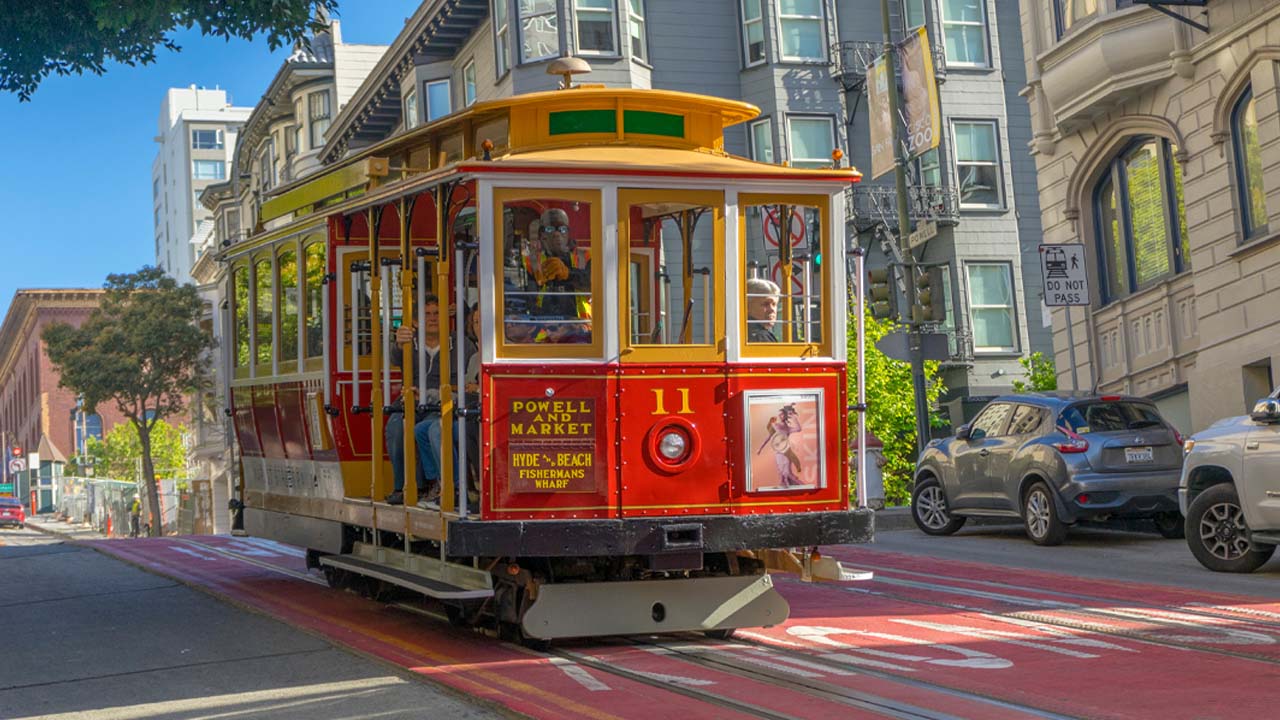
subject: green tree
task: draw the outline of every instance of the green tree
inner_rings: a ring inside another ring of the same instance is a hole
[[[50,361],[61,375],[60,385],[82,396],[87,409],[109,401],[131,422],[138,436],[144,481],[148,489],[152,534],[161,532],[160,513],[155,474],[156,450],[152,432],[163,417],[178,415],[184,408],[187,395],[200,391],[207,369],[208,351],[214,347],[214,339],[197,324],[203,312],[201,300],[192,284],[179,285],[157,268],[145,267],[135,273],[108,276],[100,306],[78,329],[66,324],[49,325],[42,334]]]
[[[1019,362],[1026,371],[1028,381],[1014,380],[1012,386],[1015,393],[1051,391],[1057,389],[1056,370],[1054,360],[1037,351],[1028,356],[1021,358]]]
[[[898,328],[893,322],[876,320],[868,313],[865,320],[866,340],[867,424],[869,432],[877,436],[884,444],[885,465],[882,469],[886,502],[890,504],[903,504],[909,500],[917,446],[913,389],[910,364],[888,358],[875,347],[875,342]],[[930,407],[934,409],[945,387],[939,375],[939,362],[925,362],[926,396]],[[849,353],[851,368],[848,374],[848,389],[850,398],[856,398],[857,378],[853,364],[856,360],[856,312],[849,315]],[[936,414],[931,414],[930,424],[935,427],[944,424]],[[856,414],[850,414],[851,421],[856,421]]]
[[[37,2],[6,2],[0,10],[0,90],[17,93],[21,100],[27,101],[48,75],[103,74],[111,61],[133,66],[155,63],[157,46],[176,52],[181,49],[171,37],[172,30],[197,28],[206,36],[250,39],[264,32],[272,50],[307,38],[310,33],[324,28],[328,12],[337,8],[337,0],[97,0],[41,0]]]
[[[131,423],[116,426],[100,440],[90,437],[86,443],[86,452],[94,458],[95,474],[100,477],[131,481],[136,475],[137,462],[142,458],[140,439],[136,427]],[[154,463],[158,473],[167,475],[184,474],[185,464],[186,453],[181,439],[186,426],[175,427],[160,419],[151,430],[151,441]]]

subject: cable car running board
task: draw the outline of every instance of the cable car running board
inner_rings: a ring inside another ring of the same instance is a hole
[[[379,580],[441,600],[475,600],[493,597],[492,579],[489,572],[453,563],[447,563],[432,557],[406,553],[400,550],[357,543],[351,555],[326,555],[319,558],[321,564]]]
[[[771,626],[784,622],[789,614],[789,604],[776,589],[769,574],[756,575],[611,582],[548,584],[539,586],[537,598],[524,614],[522,625],[526,635],[540,639],[721,630],[734,628]]]

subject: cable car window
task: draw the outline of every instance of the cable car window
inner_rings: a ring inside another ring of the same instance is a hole
[[[273,333],[273,300],[271,259],[264,258],[255,262],[254,266],[255,354],[255,362],[259,364],[270,364],[272,360]]]
[[[781,203],[744,205],[745,232],[743,236],[745,263],[743,306],[746,325],[746,344],[780,343],[817,344],[824,342],[822,331],[824,279],[822,261],[822,213],[818,206]]]
[[[304,356],[308,358],[317,358],[322,356],[323,348],[322,325],[322,309],[324,286],[323,282],[326,271],[326,249],[323,241],[308,245],[304,250],[305,264],[305,349]]]
[[[279,360],[283,363],[296,362],[298,354],[298,322],[299,318],[298,277],[297,255],[295,250],[287,249],[277,256],[278,282],[278,306],[280,310]]]
[[[702,199],[697,191],[663,191],[627,190],[620,194],[629,258],[626,294],[628,340],[631,346],[697,345],[712,346],[719,335],[718,319],[721,309],[717,300],[719,279],[724,275],[719,263],[723,254],[718,245],[723,199],[719,193]]]
[[[240,368],[247,368],[250,360],[250,322],[249,318],[250,302],[249,274],[247,266],[238,266],[233,271],[234,311],[235,367]]]
[[[503,340],[507,345],[591,344],[594,332],[592,312],[595,289],[591,251],[596,223],[591,202],[547,198],[504,202],[502,206],[503,246]]]

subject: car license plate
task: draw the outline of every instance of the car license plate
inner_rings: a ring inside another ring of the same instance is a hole
[[[1153,462],[1153,451],[1151,447],[1141,447],[1139,448],[1126,448],[1125,453],[1126,463],[1149,463]]]

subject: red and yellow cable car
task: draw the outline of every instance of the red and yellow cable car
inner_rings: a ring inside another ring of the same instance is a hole
[[[581,86],[481,103],[367,149],[273,194],[260,208],[260,232],[228,250],[233,413],[241,456],[243,517],[247,532],[303,546],[331,583],[374,594],[397,585],[441,600],[456,623],[490,624],[525,639],[697,630],[716,633],[782,622],[789,611],[768,572],[790,571],[814,578],[851,577],[816,547],[869,540],[872,515],[850,505],[848,455],[843,191],[861,175],[849,167],[802,169],[750,161],[724,152],[723,130],[759,114],[745,103],[675,92]],[[403,504],[389,504],[399,467],[397,446],[403,446]],[[428,505],[416,486],[435,480],[441,497]]]

